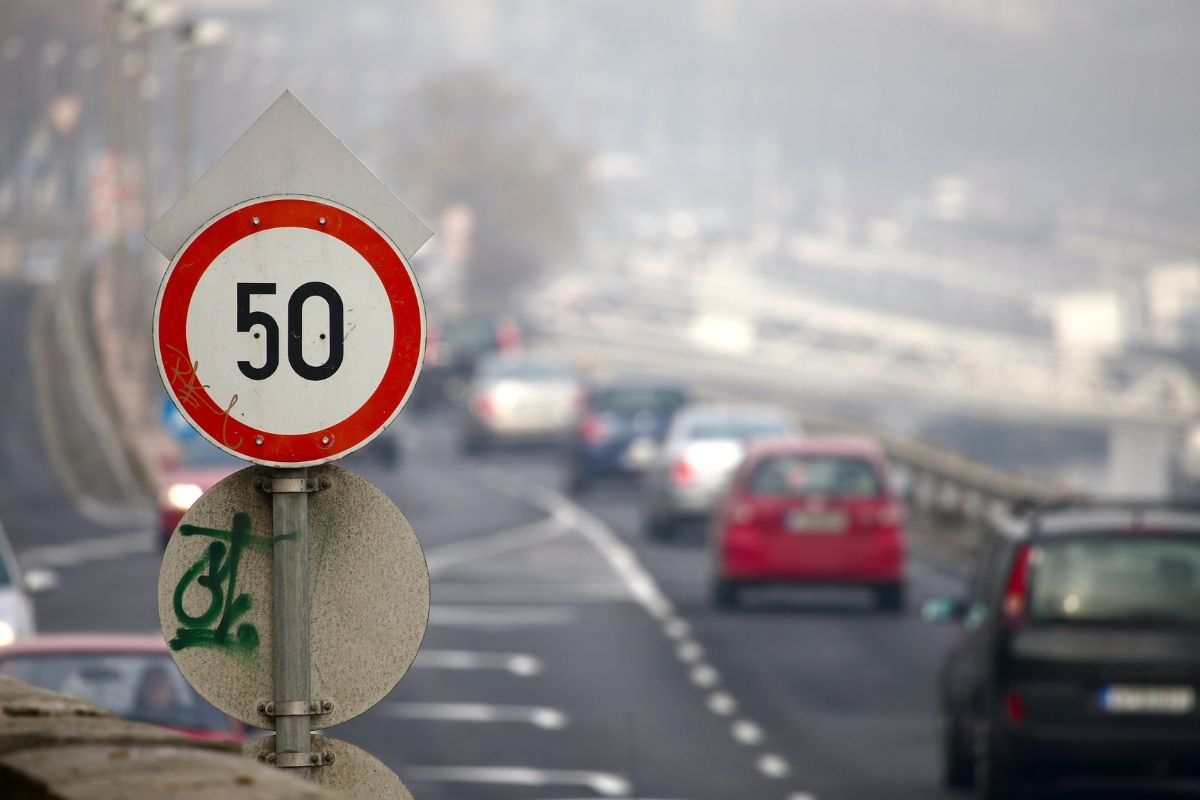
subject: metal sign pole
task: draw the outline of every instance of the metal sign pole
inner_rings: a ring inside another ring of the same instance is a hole
[[[306,778],[310,777],[311,686],[310,615],[311,602],[309,572],[308,482],[307,468],[274,470],[271,481],[273,516],[273,637],[274,719],[276,734],[276,767],[295,768]]]

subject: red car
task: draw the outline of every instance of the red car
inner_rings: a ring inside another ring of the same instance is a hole
[[[797,584],[865,586],[872,591],[878,608],[898,612],[904,605],[905,549],[902,506],[889,487],[883,452],[875,442],[860,438],[807,438],[762,442],[751,450],[735,473],[726,497],[714,518],[712,542],[714,566],[713,601],[719,607],[736,607],[742,590],[757,585]]]
[[[97,634],[38,635],[0,648],[0,675],[7,675],[39,687],[69,695],[111,710],[124,719],[150,723],[173,729],[195,739],[241,743],[247,739],[247,727],[211,706],[185,680],[172,659],[167,646],[159,635]]]
[[[180,442],[180,450],[177,461],[164,469],[160,481],[160,493],[158,507],[158,525],[160,542],[164,548],[185,513],[200,496],[223,478],[247,465],[201,438],[196,436]]]

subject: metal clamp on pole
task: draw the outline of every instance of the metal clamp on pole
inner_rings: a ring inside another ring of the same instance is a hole
[[[299,769],[304,777],[311,777],[312,756],[310,739],[311,725],[311,678],[308,489],[309,482],[306,469],[286,469],[273,472],[270,482],[273,510],[273,642],[274,714],[276,766]]]
[[[329,477],[313,478],[286,476],[275,474],[269,479],[260,478],[255,481],[255,485],[259,490],[269,494],[294,493],[314,493],[331,487],[332,483]],[[295,470],[299,472],[304,472],[304,470]]]

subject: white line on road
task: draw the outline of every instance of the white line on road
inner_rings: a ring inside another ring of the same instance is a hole
[[[435,574],[458,565],[488,558],[535,546],[564,536],[569,532],[557,519],[552,518],[529,524],[431,548],[426,551],[426,559],[430,573]]]
[[[760,771],[769,778],[780,779],[786,777],[790,774],[790,767],[786,760],[774,753],[768,753],[761,756],[758,760],[757,765]]]
[[[817,800],[817,796],[814,794],[806,792],[796,792],[788,795],[788,800]]]
[[[678,658],[685,663],[695,663],[704,657],[704,650],[702,646],[695,642],[690,640],[686,640],[679,645],[676,651]]]
[[[737,701],[727,692],[720,691],[710,694],[707,700],[707,705],[712,712],[720,716],[727,716],[733,713],[737,708]]]
[[[388,716],[409,719],[477,723],[497,723],[512,722],[529,724],[545,730],[561,730],[568,725],[567,715],[558,709],[541,706],[496,705],[479,703],[394,702],[383,707],[382,712]]]
[[[679,639],[676,653],[680,660],[695,667],[700,666],[705,650],[684,632],[671,636],[666,627],[677,618],[671,601],[663,594],[652,576],[640,563],[631,549],[604,523],[592,514],[561,495],[544,487],[512,486],[498,479],[494,483],[501,491],[520,497],[541,508],[568,527],[576,530],[596,548],[626,585],[635,599],[654,618],[663,624],[666,636]],[[782,779],[791,775],[791,767],[783,757],[775,753],[767,752],[757,757],[756,766],[763,775],[773,779]],[[708,698],[708,707],[718,714],[731,713],[737,704],[731,696],[715,693]],[[745,736],[750,728],[733,726]],[[759,730],[760,737],[766,736]]]
[[[720,681],[720,674],[715,668],[707,664],[700,664],[692,669],[690,676],[693,683],[700,688],[711,688],[717,685]]]
[[[417,656],[413,666],[417,668],[467,671],[476,670],[503,670],[522,677],[532,677],[540,674],[543,670],[542,660],[533,655],[520,653],[483,652],[463,650],[441,650],[423,649]]]
[[[417,782],[433,782],[512,785],[517,786],[550,786],[554,785],[583,786],[604,797],[616,798],[627,794],[632,790],[629,781],[620,775],[604,772],[561,770],[547,770],[523,767],[448,767],[412,766],[403,770],[405,779]]]
[[[46,545],[25,549],[19,553],[18,560],[25,567],[71,567],[95,561],[115,559],[138,554],[154,552],[156,544],[154,532],[149,530],[136,531],[77,540],[73,542],[55,545]]]
[[[574,609],[567,607],[513,606],[480,606],[436,605],[431,608],[430,624],[438,626],[479,629],[491,631],[508,631],[522,628],[570,625],[577,619],[578,614]]]
[[[735,741],[741,744],[750,746],[760,744],[765,737],[761,728],[756,724],[748,720],[738,720],[731,726],[731,733]]]
[[[677,618],[671,618],[664,626],[664,631],[668,637],[675,640],[679,640],[684,638],[690,633],[690,625],[684,620]]]

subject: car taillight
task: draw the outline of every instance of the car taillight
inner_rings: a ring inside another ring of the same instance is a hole
[[[673,482],[677,485],[686,485],[690,483],[695,479],[696,475],[695,471],[691,464],[682,459],[677,461],[672,465],[671,474]]]
[[[1012,722],[1019,724],[1024,722],[1027,716],[1024,698],[1018,692],[1008,692],[1004,698],[1004,702],[1005,708],[1009,717]]]
[[[1031,556],[1031,546],[1027,544],[1022,544],[1017,548],[1003,596],[1002,610],[1005,621],[1010,625],[1020,624],[1026,612]]]
[[[484,417],[490,417],[494,415],[495,411],[495,400],[491,395],[484,393],[475,396],[472,401],[472,407],[477,416]]]
[[[514,350],[520,347],[521,343],[521,336],[519,327],[510,320],[504,320],[499,325],[496,333],[498,348],[502,351]]]
[[[593,415],[587,415],[581,424],[581,433],[584,439],[590,444],[598,444],[607,438],[609,433],[608,427],[601,418]]]

